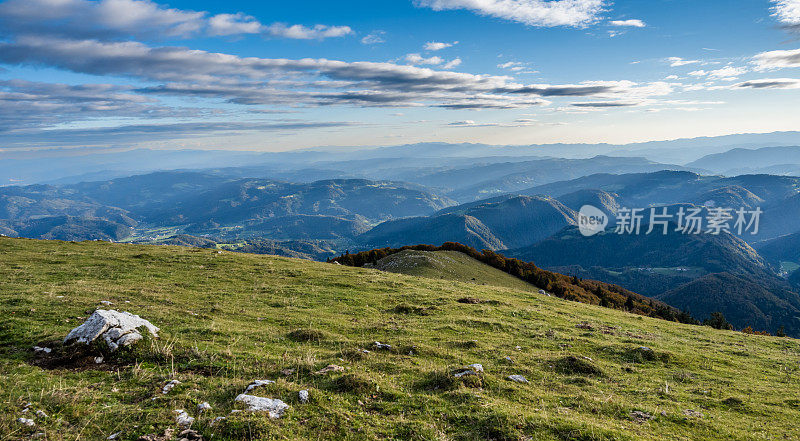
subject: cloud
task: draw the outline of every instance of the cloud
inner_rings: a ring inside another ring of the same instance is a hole
[[[444,61],[441,57],[435,56],[427,58],[424,57],[419,54],[409,54],[405,56],[405,61],[410,64],[415,65],[419,65],[423,64],[430,65],[438,65],[443,63]]]
[[[451,43],[439,42],[427,42],[424,46],[425,51],[437,51],[451,47],[459,43],[456,41]]]
[[[636,106],[641,104],[641,102],[610,101],[595,101],[591,102],[577,102],[569,104],[574,107],[587,108],[606,108],[629,107]]]
[[[772,70],[786,68],[791,68],[800,67],[800,49],[793,50],[778,50],[761,53],[754,56],[752,62],[756,67],[757,70]]]
[[[374,31],[361,39],[361,43],[369,45],[385,43],[385,39],[382,37],[385,35],[385,31]]]
[[[786,78],[775,78],[773,79],[765,79],[751,80],[733,85],[734,88],[766,89],[800,89],[800,79]]]
[[[721,80],[732,81],[736,79],[740,76],[748,73],[750,69],[743,67],[737,67],[729,65],[720,69],[708,71],[704,70],[700,70],[689,72],[688,75],[696,77],[703,77],[707,76],[709,79],[716,80]]]
[[[624,27],[630,27],[643,28],[647,26],[642,20],[636,19],[630,19],[628,20],[618,20],[610,21],[609,24],[613,26]]]
[[[701,62],[700,60],[686,60],[682,58],[678,57],[670,57],[665,60],[669,62],[671,67],[679,67],[689,65],[702,63]]]
[[[800,25],[800,0],[771,0],[775,5],[773,8],[773,16],[777,18],[780,23],[791,26],[796,26]]]
[[[88,38],[106,40],[118,40],[130,37],[159,39],[165,37],[191,38],[200,35],[220,36],[256,34],[272,37],[299,39],[319,39],[345,36],[354,33],[348,26],[329,26],[320,24],[310,27],[277,23],[269,25],[262,24],[254,17],[241,13],[211,15],[207,12],[174,9],[146,0],[8,0],[0,4],[0,29],[20,34],[59,36],[73,38]]]
[[[415,0],[415,4],[419,7],[426,7],[437,11],[466,9],[484,15],[522,23],[529,26],[544,27],[554,27],[559,26],[582,27],[595,23],[600,19],[600,15],[604,10],[605,0],[553,0],[549,1],[541,0]]]
[[[462,64],[462,60],[460,58],[456,58],[452,60],[443,65],[442,68],[447,70],[450,69],[457,67]]]

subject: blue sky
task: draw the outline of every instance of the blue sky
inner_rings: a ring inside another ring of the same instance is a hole
[[[0,3],[0,147],[7,152],[25,149],[194,148],[274,151],[327,145],[383,145],[430,141],[529,144],[568,142],[626,142],[800,129],[800,0],[617,0],[437,0],[246,2],[111,0],[7,0]]]

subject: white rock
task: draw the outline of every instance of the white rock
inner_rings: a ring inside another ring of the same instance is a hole
[[[107,437],[107,440],[114,440],[118,438],[118,436],[122,433],[121,431],[119,432],[114,433]]]
[[[526,384],[530,382],[523,376],[521,375],[511,375],[507,377],[507,378],[512,381],[520,383],[524,383]]]
[[[108,306],[113,304],[112,302],[105,300],[99,302],[102,304]]]
[[[37,410],[36,412],[36,416],[40,418],[46,418],[49,416],[42,410]]]
[[[243,403],[248,406],[250,411],[255,412],[268,412],[269,416],[274,419],[281,418],[289,407],[287,404],[280,400],[254,396],[245,394],[241,394],[236,397],[235,401]]]
[[[477,373],[475,371],[471,370],[465,370],[456,373],[453,375],[457,378],[460,378],[466,376],[477,375]]]
[[[484,371],[484,369],[482,365],[477,363],[467,366],[476,372],[479,373],[483,373]]]
[[[42,353],[47,354],[51,353],[52,349],[51,348],[35,346],[34,345],[33,349],[35,353],[40,354]]]
[[[274,384],[275,382],[271,380],[254,380],[251,384],[246,387],[245,393],[247,393],[258,387],[266,386],[267,385]]]
[[[387,349],[387,350],[392,348],[392,346],[388,344],[381,343],[381,342],[376,341],[375,340],[374,345],[377,349]]]
[[[181,384],[181,382],[177,380],[171,380],[164,385],[162,390],[162,394],[166,394],[172,390],[175,386]]]
[[[103,363],[104,359],[104,357],[100,356],[96,356],[94,359],[95,363],[98,364],[99,364]]]
[[[227,419],[227,418],[223,416],[219,416],[215,418],[210,422],[209,426],[213,427],[218,423]]]
[[[18,418],[16,421],[20,424],[25,425],[23,426],[33,427],[35,426],[35,422],[31,419],[23,418]]]
[[[200,403],[197,407],[197,411],[200,412],[211,410],[211,405],[207,402],[202,402],[204,403]]]
[[[300,391],[299,392],[299,398],[302,404],[303,403],[307,403],[309,399],[309,391],[307,390],[302,390]]]
[[[116,350],[119,346],[127,346],[143,338],[136,329],[144,327],[156,338],[159,329],[151,323],[134,314],[112,310],[102,310],[98,309],[81,325],[73,329],[64,340],[65,344],[75,341],[79,343],[89,344],[102,336],[104,340],[112,351]]]
[[[183,429],[188,429],[194,423],[195,419],[189,415],[184,409],[179,409],[174,411],[176,414],[175,420],[179,427]]]

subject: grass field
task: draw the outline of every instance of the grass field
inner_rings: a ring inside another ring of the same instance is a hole
[[[514,289],[439,280],[291,259],[184,248],[98,243],[69,243],[0,238],[0,440],[39,438],[49,440],[101,440],[120,431],[116,439],[131,440],[175,426],[174,409],[185,409],[197,419],[193,427],[208,439],[633,440],[759,440],[800,439],[800,346],[796,340],[757,336],[665,322]],[[139,314],[161,328],[160,338],[94,364],[58,342],[97,307],[108,308],[101,301],[113,302],[111,307]],[[235,398],[255,378],[277,381],[252,393],[285,401],[291,407],[282,419],[272,420],[260,413],[232,413]],[[456,379],[450,371],[472,363],[483,364],[484,374]],[[331,363],[343,366],[344,372],[312,374]],[[53,347],[51,356],[33,355],[33,345]],[[171,378],[182,383],[164,395],[161,388]],[[529,385],[506,380],[511,374],[525,375]],[[296,394],[309,389],[310,401],[303,405]],[[36,421],[33,428],[16,423],[21,416]],[[375,340],[392,345],[391,350],[374,350]],[[213,409],[198,415],[195,408],[206,401]],[[482,300],[477,305],[458,302],[466,296]],[[220,415],[228,418],[212,426],[211,421]]]
[[[434,279],[450,280],[474,284],[495,286],[530,292],[539,292],[538,288],[516,277],[478,261],[460,252],[452,251],[426,251],[406,250],[388,256],[378,261],[375,268],[390,272]]]

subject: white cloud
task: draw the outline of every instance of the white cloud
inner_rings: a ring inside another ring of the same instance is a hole
[[[670,75],[665,78],[667,80],[679,80],[680,78],[679,76],[675,75]]]
[[[625,27],[630,27],[643,28],[647,26],[642,20],[636,19],[630,19],[628,20],[617,20],[609,22],[612,26]]]
[[[553,0],[549,1],[541,0],[414,0],[417,6],[430,8],[436,11],[466,9],[480,14],[522,23],[529,26],[546,27],[564,26],[583,27],[595,23],[600,19],[600,15],[604,10],[605,0]]]
[[[441,57],[435,56],[427,58],[424,57],[419,54],[413,53],[415,54],[409,54],[405,56],[405,61],[410,64],[415,65],[438,65],[443,63],[444,61]]]
[[[462,64],[462,60],[460,58],[456,58],[448,62],[441,68],[445,69],[452,69]]]
[[[451,43],[441,42],[427,42],[424,46],[425,51],[437,51],[451,47],[459,43],[456,41]]]
[[[686,60],[682,58],[678,57],[670,57],[665,60],[669,62],[671,67],[679,67],[689,65],[702,63],[701,62],[700,60]]]
[[[740,76],[745,74],[749,72],[749,69],[742,67],[726,66],[726,67],[709,72],[709,77],[711,78],[718,79],[733,80]]]
[[[374,31],[361,39],[361,43],[369,45],[386,43],[384,37],[386,31]]]
[[[320,24],[310,27],[277,23],[269,25],[262,24],[254,17],[241,13],[211,15],[204,11],[194,11],[169,8],[149,0],[8,0],[0,4],[0,27],[21,33],[36,35],[55,35],[73,38],[90,38],[106,40],[118,40],[133,36],[143,38],[154,38],[173,37],[188,38],[204,34],[215,36],[258,34],[274,37],[301,39],[317,39],[346,36],[353,32],[348,26],[329,26]]]
[[[758,70],[772,70],[776,69],[800,67],[800,49],[793,50],[779,50],[761,53],[754,56],[752,62]]]
[[[773,15],[781,22],[788,25],[800,25],[800,0],[771,0],[775,5],[773,9]]]

